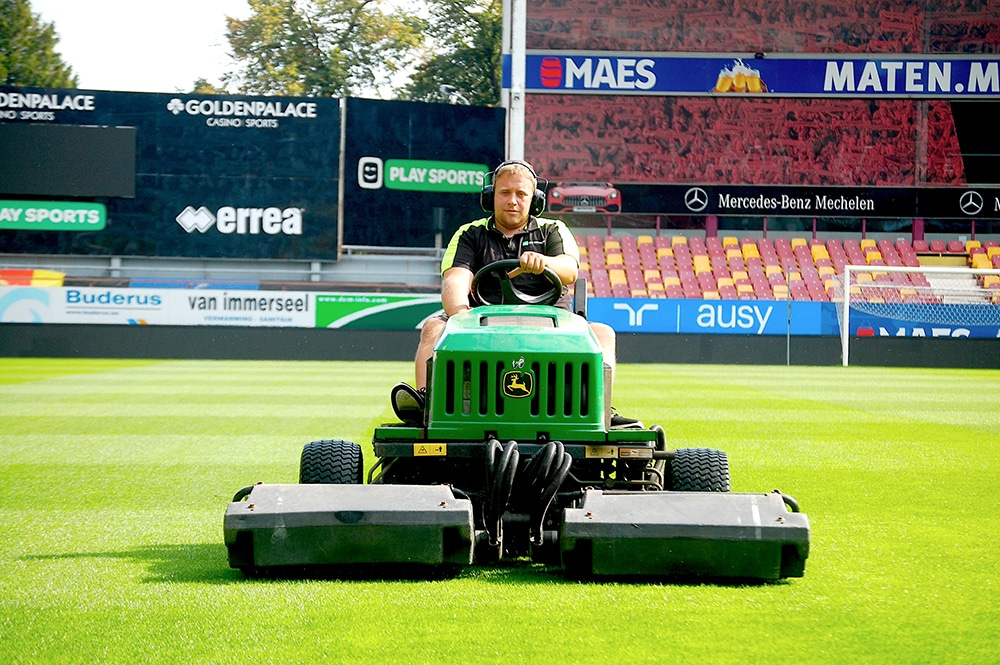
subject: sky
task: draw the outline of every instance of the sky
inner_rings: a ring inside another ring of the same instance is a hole
[[[53,23],[59,39],[56,50],[77,76],[80,89],[169,93],[192,90],[194,81],[201,78],[218,85],[222,74],[232,69],[226,37],[226,15],[244,19],[251,14],[246,0],[30,0],[31,10],[48,23]]]

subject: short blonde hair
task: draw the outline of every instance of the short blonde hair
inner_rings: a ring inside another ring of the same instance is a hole
[[[537,189],[538,185],[538,179],[532,166],[526,162],[515,160],[503,162],[494,172],[492,178],[494,182],[502,175],[513,174],[520,175],[527,178],[532,181],[533,188]]]

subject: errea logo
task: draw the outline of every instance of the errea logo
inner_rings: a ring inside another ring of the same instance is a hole
[[[188,206],[176,216],[175,221],[188,233],[199,232],[204,234],[213,227],[219,232],[225,234],[252,235],[264,234],[271,235],[302,235],[303,231],[302,209],[295,207],[281,209],[276,207],[258,208],[239,208],[228,206],[221,207],[214,213],[204,205],[196,209],[192,206]]]

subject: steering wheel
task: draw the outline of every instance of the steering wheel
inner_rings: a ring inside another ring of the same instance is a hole
[[[533,305],[550,305],[558,301],[562,294],[564,286],[559,276],[550,268],[546,267],[541,274],[550,283],[551,288],[538,295],[529,295],[515,288],[512,283],[512,279],[508,274],[512,269],[521,267],[518,259],[504,259],[492,263],[485,266],[476,273],[472,281],[471,290],[475,297],[480,303],[488,305],[518,304]],[[499,277],[501,289],[501,302],[493,302],[483,297],[479,290],[480,283],[483,278],[494,273]]]

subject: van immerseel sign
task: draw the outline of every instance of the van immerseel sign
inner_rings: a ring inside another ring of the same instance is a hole
[[[823,57],[788,54],[733,54],[706,56],[699,54],[628,52],[541,51],[533,50],[526,53],[526,91],[534,93],[679,95],[688,96],[723,95],[770,95],[790,97],[838,97],[857,98],[880,97],[924,98],[1000,98],[1000,55],[875,55]],[[504,88],[510,88],[510,56],[506,55],[504,61]]]

